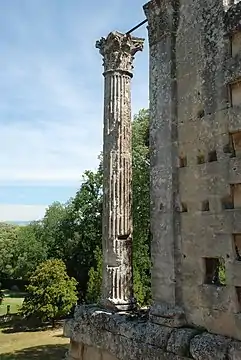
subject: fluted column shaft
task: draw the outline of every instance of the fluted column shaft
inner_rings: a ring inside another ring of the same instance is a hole
[[[97,42],[97,46],[103,56],[105,70],[104,75],[105,79],[104,94],[104,131],[103,160],[104,175],[103,192],[103,226],[102,230],[103,238],[103,269],[102,302],[105,306],[111,305],[115,306],[118,310],[127,310],[133,307],[134,302],[133,291],[132,248],[132,152],[131,125],[131,93],[132,63],[134,55],[137,51],[142,49],[143,43],[143,39],[132,38],[119,33],[111,33],[107,38]]]

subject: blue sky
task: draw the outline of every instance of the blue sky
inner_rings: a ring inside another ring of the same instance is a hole
[[[125,32],[144,19],[144,14],[142,8],[143,2],[139,0],[104,0],[100,1],[70,0],[1,0],[0,23],[0,42],[1,46],[0,67],[0,221],[13,221],[32,220],[42,217],[46,206],[56,200],[64,202],[75,193],[79,186],[83,172],[88,169],[94,170],[98,164],[98,155],[102,149],[103,95],[102,60],[95,46],[95,41],[114,30]],[[144,53],[137,53],[135,64],[135,75],[133,81],[133,113],[148,105],[148,45],[146,40]],[[147,38],[146,25],[134,35]]]

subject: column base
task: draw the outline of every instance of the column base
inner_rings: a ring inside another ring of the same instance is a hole
[[[164,303],[160,304],[155,304],[151,307],[150,311],[149,316],[150,321],[157,324],[176,328],[182,327],[187,325],[186,317],[184,311],[181,307],[168,304]]]
[[[111,299],[101,299],[100,304],[103,308],[116,312],[121,312],[132,311],[136,309],[136,303],[135,299],[132,300],[128,302],[119,302],[115,300]]]

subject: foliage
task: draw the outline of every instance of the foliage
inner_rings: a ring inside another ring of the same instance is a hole
[[[101,249],[97,247],[95,251],[96,268],[92,266],[89,272],[89,278],[87,292],[87,296],[86,298],[88,303],[94,303],[99,301],[100,299],[101,290],[102,276],[102,264],[103,266],[102,257],[102,253]]]
[[[151,294],[150,273],[150,247],[149,224],[150,220],[149,209],[149,115],[148,110],[141,110],[138,115],[135,116],[132,124],[133,136],[133,220],[134,224],[133,241],[134,284],[134,290],[137,301],[140,306],[147,305],[150,301]],[[87,300],[90,302],[97,302],[100,296],[102,269],[102,258],[97,251],[96,262],[96,266],[91,268],[89,273],[88,294]]]
[[[103,177],[102,154],[98,171],[86,171],[83,176],[79,190],[66,204],[55,202],[48,207],[42,220],[23,227],[0,224],[0,277],[26,280],[35,271],[37,266],[44,261],[58,259],[62,260],[66,267],[68,276],[76,278],[78,285],[80,301],[97,301],[99,297],[102,272],[101,268],[102,218],[102,187]],[[148,110],[141,110],[134,118],[132,125],[133,141],[133,220],[134,224],[133,239],[134,287],[136,297],[140,305],[147,304],[150,300],[150,276],[149,195],[149,116]]]
[[[59,318],[66,315],[77,301],[77,296],[76,287],[77,283],[75,279],[68,276],[66,272],[66,265],[60,260],[47,260],[39,265],[30,278],[30,283],[26,289],[28,294],[24,301],[21,311],[21,314],[26,317],[31,317],[33,316],[44,321],[51,320],[54,327],[54,321]]]
[[[134,118],[132,126],[132,131],[133,135],[132,139],[133,155],[133,253],[134,275],[134,290],[137,301],[141,306],[148,304],[150,302],[151,294],[151,282],[150,269],[151,265],[150,260],[150,224],[149,201],[149,195],[150,181],[149,177],[150,171],[149,148],[149,111],[142,109]]]
[[[47,259],[47,248],[45,244],[40,241],[35,234],[35,224],[31,224],[28,226],[24,226],[19,228],[18,234],[16,242],[16,258],[17,256],[14,272],[15,277],[19,279],[28,279],[29,275],[36,269],[36,266]]]
[[[0,223],[0,272],[1,278],[9,277],[13,276],[17,257],[16,254],[16,241],[19,228],[19,226],[11,225],[3,223]]]

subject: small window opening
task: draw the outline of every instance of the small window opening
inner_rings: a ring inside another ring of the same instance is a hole
[[[230,209],[234,209],[234,205],[233,198],[231,195],[228,195],[221,200],[222,206],[222,208],[226,210]]]
[[[181,212],[184,213],[188,212],[187,205],[186,203],[182,202],[181,203]]]
[[[236,157],[236,155],[234,145],[233,138],[231,134],[229,134],[229,143],[224,146],[223,148],[223,152],[227,154],[230,154],[230,158]]]
[[[205,264],[205,284],[209,284],[218,286],[222,286],[226,285],[226,278],[224,260],[221,258],[204,258]]]
[[[235,251],[235,256],[237,261],[241,261],[241,234],[233,234],[234,247]]]
[[[241,287],[237,287],[235,288],[236,292],[238,305],[238,312],[241,312]]]
[[[212,162],[217,161],[217,154],[216,150],[209,152],[208,157],[208,162]]]
[[[179,166],[180,168],[187,167],[187,157],[185,156],[180,156],[179,159]]]
[[[207,200],[206,200],[202,202],[202,210],[203,212],[208,211],[210,211],[209,201]]]
[[[197,114],[197,117],[200,119],[204,117],[205,116],[205,112],[204,109],[200,109]]]
[[[237,153],[241,154],[241,131],[237,131],[239,132],[233,133],[231,135],[231,142],[233,150],[234,155],[236,156]]]
[[[204,154],[199,153],[197,157],[197,164],[204,164],[205,162],[205,158]]]
[[[239,183],[235,184],[231,184],[230,187],[234,206],[235,210],[236,208],[239,209],[241,208],[241,184],[237,184]]]

